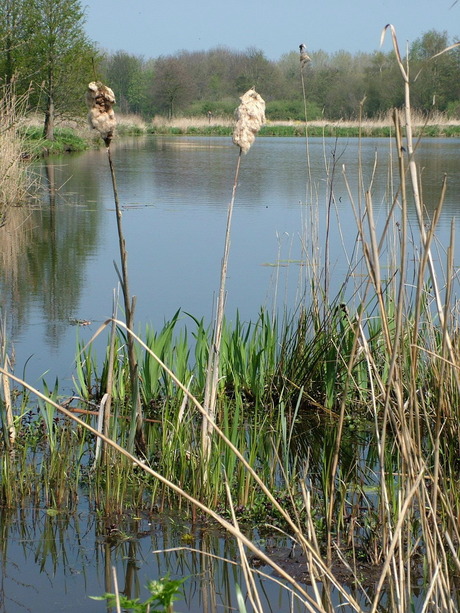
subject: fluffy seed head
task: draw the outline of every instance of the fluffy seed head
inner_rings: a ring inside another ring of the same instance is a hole
[[[233,133],[233,143],[239,146],[243,154],[247,153],[255,139],[255,136],[265,122],[265,103],[261,96],[253,89],[249,89],[244,95],[240,97],[241,103],[235,113],[237,121]]]
[[[301,67],[302,69],[306,67],[311,60],[306,51],[306,47],[303,43],[299,45],[300,55],[300,61]]]
[[[115,96],[112,90],[100,82],[90,82],[86,94],[86,102],[89,109],[88,120],[90,127],[98,131],[103,139],[107,147],[110,145],[116,124],[115,114],[112,108],[116,101]]]

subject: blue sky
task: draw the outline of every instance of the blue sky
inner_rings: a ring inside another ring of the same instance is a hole
[[[428,30],[447,31],[452,42],[460,39],[460,2],[454,5],[454,0],[318,0],[314,2],[294,0],[236,0],[223,2],[219,0],[157,0],[82,0],[87,16],[86,31],[91,40],[97,42],[102,49],[109,51],[123,50],[147,58],[173,54],[179,50],[207,50],[217,46],[224,46],[236,50],[244,50],[251,46],[261,50],[270,59],[278,59],[284,54],[293,50],[297,51],[299,43],[304,42],[309,51],[323,50],[332,53],[343,49],[353,53],[361,51],[371,52],[379,48],[381,31],[388,22],[395,26],[401,51],[405,50],[406,42],[412,42]],[[392,48],[388,36],[383,50]]]

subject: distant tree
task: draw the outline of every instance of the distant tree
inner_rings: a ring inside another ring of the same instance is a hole
[[[190,103],[193,98],[194,92],[194,83],[181,58],[169,56],[170,57],[160,57],[155,63],[154,78],[152,88],[152,94],[155,105],[160,112],[166,112],[169,118],[173,117],[180,110],[184,108]]]
[[[24,16],[29,34],[25,59],[25,68],[37,85],[35,100],[38,108],[44,111],[44,137],[54,141],[54,130],[56,115],[76,115],[81,107],[82,94],[89,80],[93,79],[92,63],[97,53],[93,44],[89,42],[84,31],[85,16],[79,0],[30,0],[25,3],[26,8]]]
[[[294,99],[301,98],[303,94],[301,87],[300,64],[299,52],[295,51],[290,52],[290,53],[283,55],[277,63],[277,67],[280,77],[280,88],[282,92],[282,98],[287,99]],[[311,65],[307,67],[308,72],[305,78],[307,92],[309,85],[309,74],[312,69]]]
[[[141,57],[129,54],[123,51],[117,51],[115,54],[108,56],[104,63],[103,69],[106,82],[109,83],[116,96],[118,108],[122,113],[136,112],[132,107],[130,97],[130,91],[134,83],[139,81],[139,77],[142,73],[144,61]]]
[[[450,43],[447,32],[439,32],[435,30],[430,30],[414,42],[410,50],[411,72],[414,81],[412,85],[412,102],[415,107],[427,112],[434,108],[444,111],[453,100],[458,100],[460,96],[460,51],[456,48],[435,58],[433,57],[448,47]]]
[[[404,101],[404,90],[402,86],[401,75],[399,70],[394,52],[386,53],[378,51],[371,56],[370,60],[364,70],[364,78],[366,99],[364,108],[367,115],[371,117],[384,113],[390,109],[396,107],[400,107]]]
[[[222,46],[206,51],[180,51],[173,55],[147,60],[121,51],[106,57],[101,66],[101,73],[115,91],[120,111],[142,114],[146,118],[158,112],[170,116],[178,114],[230,114],[238,104],[238,97],[250,87],[255,86],[267,102],[267,116],[275,118],[305,118],[305,110],[300,70],[299,53],[297,47],[275,62],[267,59],[261,50],[254,48],[238,51]],[[361,101],[365,100],[364,113],[369,117],[382,114],[394,107],[402,106],[404,94],[399,69],[393,52],[385,53],[381,52],[352,54],[346,51],[330,54],[323,50],[309,50],[311,62],[303,74],[307,106],[307,117],[311,119],[321,114],[329,119],[354,118],[358,115]],[[460,50],[453,50],[433,60],[432,56],[450,44],[445,33],[430,31],[415,42],[410,51],[410,73],[412,77],[412,103],[417,108],[427,111],[435,100],[437,109],[456,111],[460,97]],[[79,4],[74,0],[53,0],[57,5],[65,1]],[[36,3],[43,4],[52,0],[32,0]],[[28,8],[26,0],[9,0],[9,2],[24,2]]]
[[[236,78],[239,73],[241,54],[225,47],[219,47],[208,51],[203,59],[205,74],[207,75],[206,84],[202,89],[203,96],[214,101],[236,96],[235,83]]]
[[[152,102],[148,93],[148,83],[153,81],[153,68],[148,64],[143,67],[142,71],[137,72],[132,76],[127,93],[127,98],[129,105],[129,112],[147,117],[152,115],[153,109]]]
[[[13,78],[18,76],[21,71],[23,58],[26,51],[27,41],[27,36],[25,24],[25,19],[27,0],[0,0],[0,78],[7,83],[11,82]]]
[[[271,94],[270,90],[275,90],[279,83],[279,76],[274,64],[267,59],[262,51],[253,47],[249,47],[241,56],[240,65],[240,71],[235,82],[236,89],[240,96],[252,86],[262,94],[264,98],[270,98]]]

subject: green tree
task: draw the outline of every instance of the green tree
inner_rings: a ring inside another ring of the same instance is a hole
[[[427,112],[434,108],[444,112],[451,101],[460,99],[460,53],[457,48],[435,57],[450,45],[447,32],[439,32],[435,30],[430,30],[414,42],[410,50],[411,72],[414,79],[411,91],[413,106],[421,110]]]
[[[366,99],[364,108],[367,115],[371,117],[382,114],[392,108],[402,106],[404,102],[404,90],[400,72],[394,52],[384,53],[380,51],[376,51],[371,57],[369,62],[364,70],[364,78]]]
[[[76,113],[80,114],[82,106],[82,95],[89,80],[93,79],[92,64],[97,54],[95,47],[87,38],[84,31],[85,15],[79,0],[30,0],[26,5],[25,17],[29,34],[25,61],[26,67],[36,86],[35,101],[39,110],[44,111],[44,137],[54,141],[54,125],[57,116],[75,116]]]
[[[166,112],[169,118],[173,117],[178,111],[186,107],[192,100],[195,96],[195,84],[183,60],[179,57],[167,56],[169,57],[160,57],[155,64],[155,71],[152,90],[155,106],[160,112]]]
[[[139,83],[139,79],[143,69],[143,61],[141,57],[129,54],[123,51],[117,51],[116,53],[108,57],[105,63],[104,70],[106,80],[115,93],[119,110],[123,113],[140,112],[132,107],[130,91],[135,83]]]
[[[22,63],[27,47],[27,34],[25,22],[25,16],[27,8],[27,0],[0,0],[0,78],[8,84],[21,72]]]

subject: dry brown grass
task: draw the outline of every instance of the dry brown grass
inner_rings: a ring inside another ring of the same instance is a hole
[[[28,181],[23,158],[24,146],[19,130],[25,115],[27,96],[16,96],[13,86],[5,86],[0,93],[0,149],[1,153],[0,160],[0,225],[2,225],[8,207],[21,202],[27,193]]]
[[[206,117],[177,117],[170,119],[159,116],[155,116],[152,121],[152,125],[156,127],[160,127],[185,129],[190,127],[197,128],[202,128],[208,126],[221,126],[232,127],[236,121],[232,117],[218,116],[213,116],[210,120]]]
[[[389,127],[393,127],[393,109],[377,117],[369,119],[355,120],[348,120],[344,119],[332,120],[324,119],[308,121],[308,126],[319,127],[323,127],[332,126],[348,128],[357,128],[361,126],[370,129],[375,129]],[[449,118],[446,114],[436,111],[428,116],[414,112],[412,125],[416,127],[429,126],[460,126],[460,119]],[[266,121],[270,125],[289,126],[300,125],[305,122],[288,120],[289,121]]]

